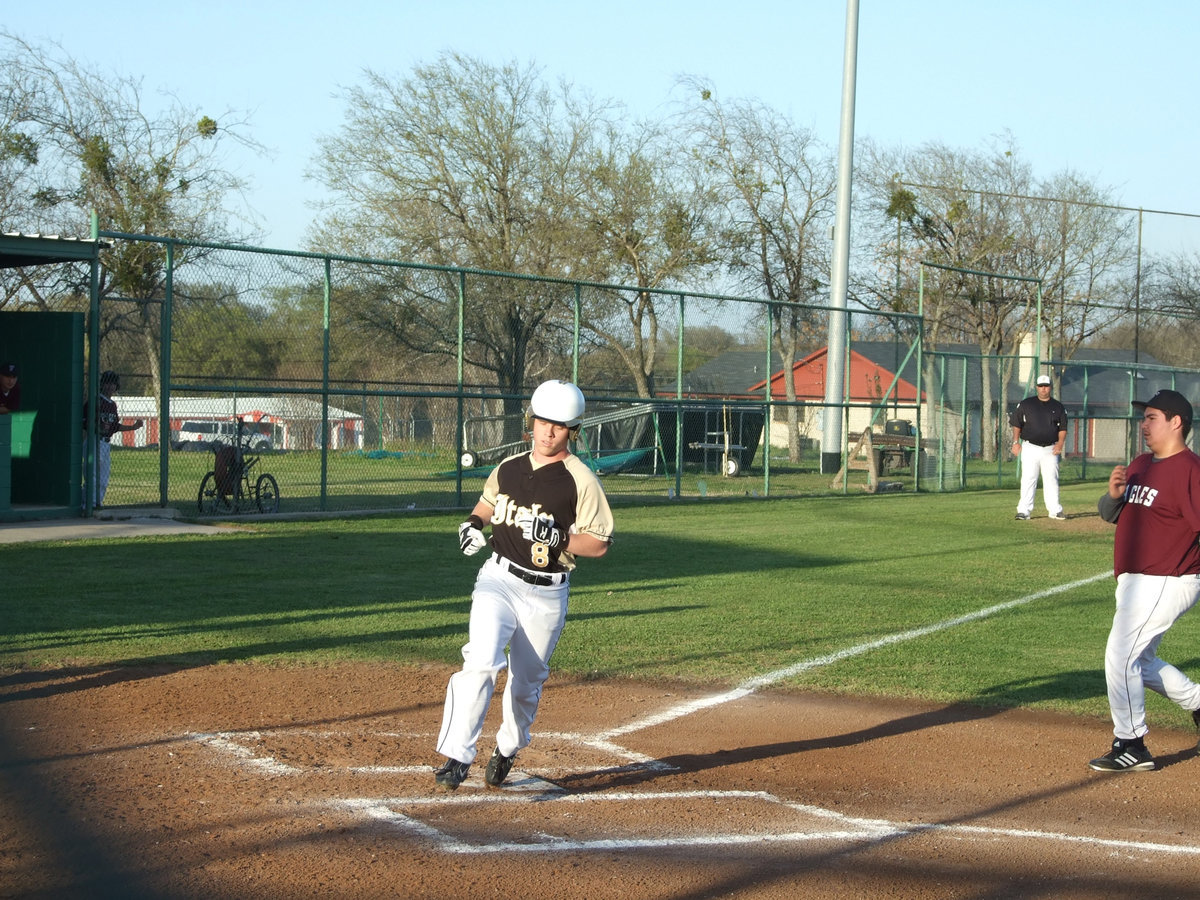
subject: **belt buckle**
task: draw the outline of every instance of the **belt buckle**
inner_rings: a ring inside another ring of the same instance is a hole
[[[513,563],[509,562],[506,567],[508,572],[512,575],[518,578],[524,582],[532,584],[536,583],[533,579],[537,577]]]
[[[495,554],[492,557],[498,562],[504,563],[509,573],[528,584],[539,586],[552,586],[559,582],[555,578],[562,573],[546,574],[541,574],[529,571]]]
[[[510,563],[509,568],[510,573],[516,576],[526,583],[537,586],[552,586],[555,582],[553,576],[530,572]]]

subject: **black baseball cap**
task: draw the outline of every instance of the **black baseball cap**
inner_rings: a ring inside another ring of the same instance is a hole
[[[19,372],[16,364],[9,362],[0,363],[0,375],[18,376]]]
[[[1193,418],[1193,410],[1191,404],[1183,395],[1176,391],[1168,389],[1158,390],[1148,401],[1133,401],[1132,406],[1143,408],[1153,408],[1161,411],[1172,417],[1176,416],[1180,417],[1185,429],[1190,429]]]

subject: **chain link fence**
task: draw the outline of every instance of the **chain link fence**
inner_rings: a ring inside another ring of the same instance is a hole
[[[1138,443],[1130,402],[1168,385],[1196,397],[1198,374],[1118,360],[1037,361],[1037,354],[985,358],[969,347],[926,347],[919,316],[767,302],[760,299],[653,290],[243,247],[180,244],[142,236],[100,233],[105,240],[147,242],[162,256],[164,278],[142,297],[109,289],[93,301],[91,332],[98,340],[98,368],[121,372],[120,416],[143,427],[115,436],[108,505],[167,505],[191,514],[315,513],[467,507],[474,503],[487,473],[501,458],[526,447],[524,412],[532,389],[547,377],[574,380],[589,398],[577,452],[599,473],[610,496],[619,501],[1017,487],[1016,461],[1007,457],[1007,415],[1044,367],[1072,416],[1062,480],[1100,479]],[[827,367],[843,367],[839,472],[821,471]],[[845,316],[846,356],[830,361],[825,351],[831,316]],[[102,255],[100,284],[112,283]]]

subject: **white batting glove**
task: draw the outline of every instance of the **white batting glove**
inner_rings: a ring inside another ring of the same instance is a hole
[[[560,547],[564,547],[569,539],[569,532],[565,529],[555,525],[551,518],[543,514],[536,516],[529,515],[517,517],[514,523],[521,528],[523,537],[531,542],[544,544],[553,549]]]
[[[464,555],[470,556],[475,554],[487,544],[486,539],[481,529],[473,522],[469,520],[461,523],[458,529],[460,548]]]

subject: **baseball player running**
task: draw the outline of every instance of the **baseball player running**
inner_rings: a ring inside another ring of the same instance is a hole
[[[1172,625],[1197,602],[1200,591],[1200,458],[1185,445],[1194,415],[1190,403],[1174,390],[1159,390],[1149,401],[1132,404],[1144,410],[1140,432],[1150,452],[1138,456],[1127,466],[1116,466],[1110,475],[1107,493],[1098,500],[1100,517],[1117,524],[1114,543],[1114,570],[1117,580],[1115,613],[1105,653],[1105,675],[1115,738],[1108,753],[1089,762],[1092,769],[1103,771],[1139,771],[1155,769],[1154,759],[1145,746],[1145,688],[1150,688],[1192,712],[1193,720],[1200,728],[1200,686],[1155,654],[1162,638]]]
[[[586,399],[574,384],[558,380],[543,382],[532,395],[525,423],[532,434],[532,450],[505,458],[488,477],[482,495],[468,519],[459,526],[460,549],[471,556],[488,544],[482,530],[490,524],[492,553],[480,568],[472,595],[468,641],[462,649],[464,667],[449,679],[437,751],[448,759],[435,773],[436,786],[453,791],[464,781],[477,754],[477,745],[499,673],[507,664],[509,672],[503,696],[503,714],[494,752],[485,770],[485,783],[498,788],[509,774],[515,755],[531,741],[530,731],[549,670],[549,662],[564,625],[568,605],[569,577],[577,557],[602,557],[612,541],[613,518],[597,476],[568,449],[568,442],[577,436]]]

